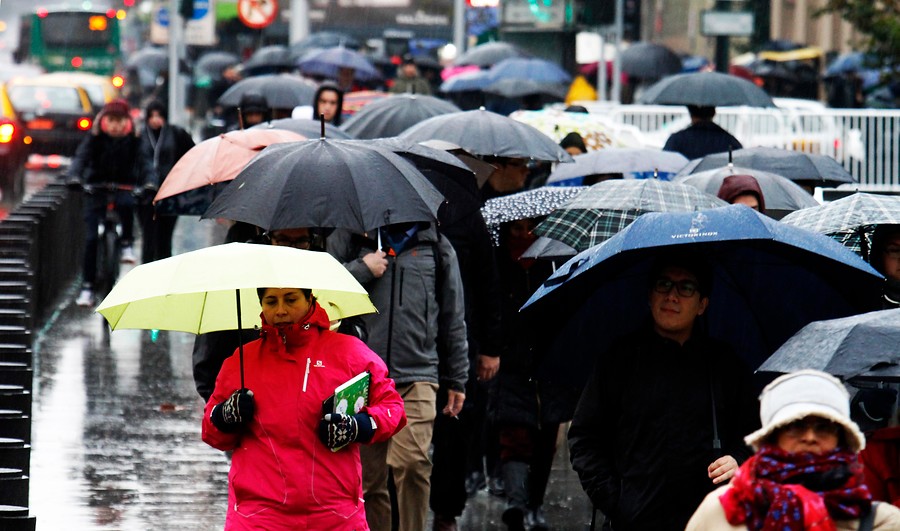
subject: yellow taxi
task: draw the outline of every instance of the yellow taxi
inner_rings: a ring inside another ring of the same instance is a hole
[[[37,76],[11,79],[7,84],[9,98],[19,118],[24,125],[26,134],[26,142],[30,142],[32,152],[38,154],[72,156],[83,138],[90,133],[93,123],[94,112],[92,103],[87,91],[71,79],[50,74],[42,74]]]
[[[114,86],[113,79],[107,76],[85,72],[53,72],[45,75],[49,78],[57,78],[66,81],[66,80],[81,87],[88,93],[94,112],[99,112],[105,104],[119,97],[119,89]]]
[[[0,87],[0,190],[4,199],[12,198],[20,196],[24,190],[24,169],[30,150],[29,146],[25,142],[25,134],[22,122],[18,119],[7,92],[7,87],[4,82]]]

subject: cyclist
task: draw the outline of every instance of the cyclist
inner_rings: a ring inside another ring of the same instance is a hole
[[[132,247],[134,219],[135,194],[156,188],[157,178],[152,160],[141,148],[141,142],[130,114],[130,107],[125,100],[117,99],[107,103],[95,117],[92,133],[79,145],[68,172],[68,184],[73,187],[96,184],[114,184],[126,187],[134,187],[134,192],[120,191],[116,194],[116,207],[122,226],[122,250],[120,258],[123,263],[136,263],[136,258]],[[76,302],[79,306],[92,306],[94,302],[93,284],[96,278],[97,263],[98,227],[105,214],[106,197],[102,195],[85,196],[84,218],[85,226],[85,248],[82,290]]]

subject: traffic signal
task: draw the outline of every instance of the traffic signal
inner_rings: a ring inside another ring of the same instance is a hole
[[[193,0],[180,0],[179,12],[183,20],[187,21],[192,19],[194,15],[194,4]]]

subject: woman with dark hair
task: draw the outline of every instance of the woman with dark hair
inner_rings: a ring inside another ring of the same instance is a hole
[[[329,82],[323,82],[316,92],[313,101],[313,114],[312,119],[316,120],[320,120],[320,115],[324,115],[324,120],[329,123],[335,126],[340,126],[342,117],[343,91],[336,85]]]
[[[900,509],[884,503],[873,503],[857,455],[865,446],[865,439],[857,424],[850,419],[849,394],[838,379],[821,371],[805,370],[780,376],[764,389],[760,398],[760,416],[763,427],[744,438],[757,452],[740,467],[730,484],[709,493],[686,526],[688,531],[745,530],[757,531],[806,530],[900,530]]]

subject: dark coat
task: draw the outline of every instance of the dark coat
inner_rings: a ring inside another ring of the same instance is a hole
[[[611,519],[615,530],[682,530],[699,504],[714,487],[707,474],[707,466],[722,455],[731,455],[741,462],[752,454],[742,438],[759,427],[758,403],[751,379],[752,373],[725,343],[696,334],[683,345],[661,337],[648,327],[618,339],[600,358],[578,404],[568,436],[572,463],[586,492],[596,507]],[[716,416],[722,450],[713,450],[712,392],[716,396]]]
[[[542,378],[537,369],[538,355],[532,336],[521,317],[519,309],[539,286],[553,272],[550,261],[531,261],[529,268],[511,257],[505,247],[496,248],[499,276],[499,287],[502,298],[502,346],[501,354],[502,360],[496,383],[491,390],[489,408],[492,417],[498,424],[537,428],[541,425],[559,424],[571,419],[580,389],[567,384],[551,381]]]
[[[671,135],[662,150],[678,152],[690,159],[696,159],[711,154],[740,149],[743,147],[737,139],[718,125],[710,121],[699,121],[682,130]]]
[[[141,148],[140,138],[130,134],[123,137],[113,137],[103,132],[98,132],[85,138],[79,146],[73,159],[68,174],[73,178],[88,184],[111,183],[134,186],[143,186],[156,183],[156,173],[151,160]]]
[[[149,127],[145,127],[141,135],[141,143],[146,157],[153,161],[158,181],[155,186],[159,187],[178,160],[195,145],[191,136],[184,128],[167,124],[154,133]],[[181,211],[179,207],[180,203],[176,197],[176,200],[164,203],[174,210],[168,211],[162,208],[157,208],[157,214],[166,215],[174,215]]]

